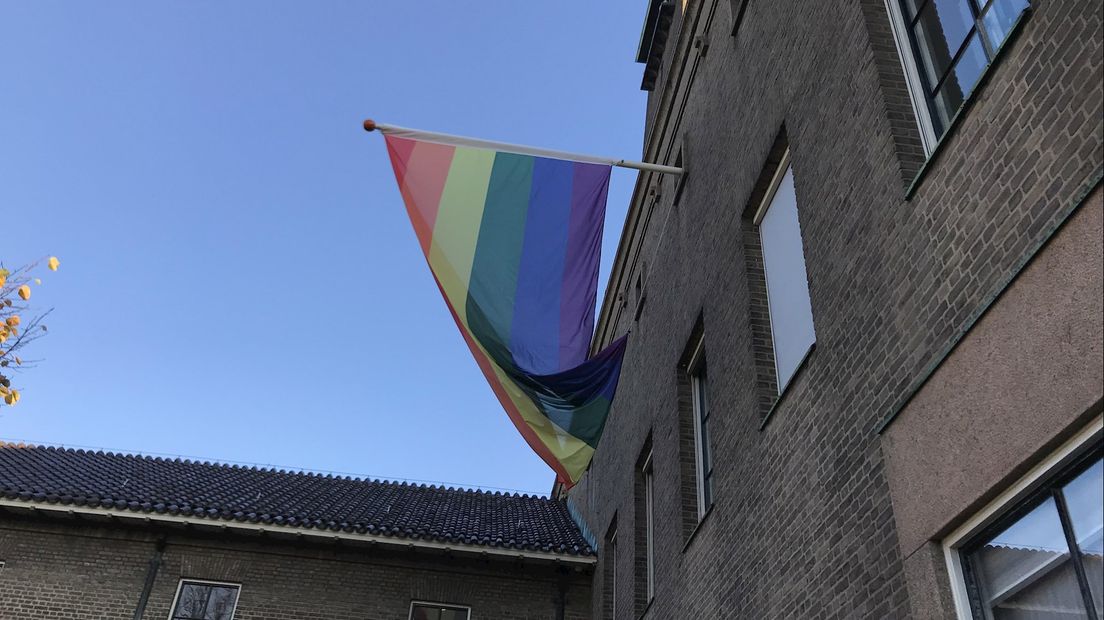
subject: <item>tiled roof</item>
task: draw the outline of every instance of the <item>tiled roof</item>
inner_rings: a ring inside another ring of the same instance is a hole
[[[546,497],[409,484],[357,478],[107,452],[0,443],[0,496],[6,499],[231,521],[364,534],[404,539],[579,556],[594,555],[563,503]]]

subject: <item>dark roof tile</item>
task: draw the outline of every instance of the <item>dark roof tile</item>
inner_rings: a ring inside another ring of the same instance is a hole
[[[436,485],[398,483],[319,474],[117,453],[0,443],[0,496],[12,499],[145,512],[191,515],[205,519],[271,523],[293,527],[360,532],[403,538],[526,550],[540,550],[587,556],[594,554],[562,502],[534,495],[476,491]]]

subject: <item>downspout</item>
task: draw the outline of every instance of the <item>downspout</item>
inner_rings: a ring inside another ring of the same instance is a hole
[[[566,602],[568,586],[566,577],[562,575],[558,581],[557,588],[556,615],[556,620],[565,620],[566,616]]]
[[[143,615],[158,572],[166,542],[165,537],[161,537],[156,541],[155,551],[149,562],[147,570],[145,582],[133,616],[133,620],[142,620]]]

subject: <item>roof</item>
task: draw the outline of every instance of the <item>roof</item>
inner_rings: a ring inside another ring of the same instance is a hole
[[[37,505],[50,504],[230,522],[277,525],[293,529],[356,533],[370,536],[578,556],[594,556],[594,551],[584,539],[563,502],[545,497],[410,484],[341,476],[98,451],[35,446],[0,442],[0,498]]]

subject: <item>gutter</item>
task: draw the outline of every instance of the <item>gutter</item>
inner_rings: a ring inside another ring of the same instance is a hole
[[[446,552],[457,552],[511,559],[536,561],[579,566],[594,566],[597,562],[596,556],[579,556],[539,551],[506,549],[459,543],[446,543],[413,539],[404,539],[352,532],[330,531],[275,525],[264,525],[172,515],[141,513],[111,509],[82,507],[58,504],[46,504],[0,498],[0,508],[13,508],[34,511],[42,511],[72,515],[78,514],[130,520],[146,524],[153,522],[204,527],[233,529],[247,532],[289,534],[332,541],[354,541],[385,545],[399,549],[425,549]]]

